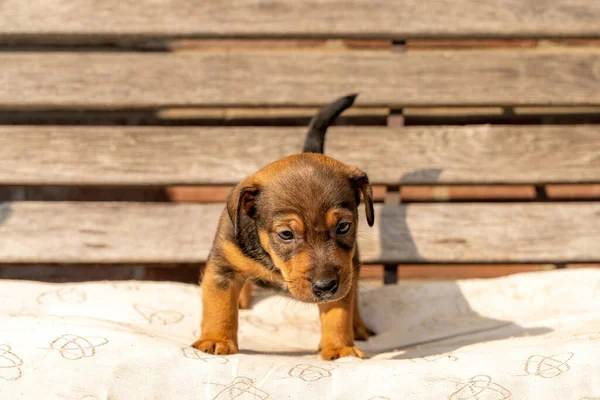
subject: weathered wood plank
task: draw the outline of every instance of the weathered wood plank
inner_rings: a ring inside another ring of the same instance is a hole
[[[416,204],[405,206],[376,205],[376,225],[371,229],[364,223],[360,225],[359,242],[362,259],[367,263],[463,262],[587,262],[600,260],[600,203],[563,203],[531,204]],[[19,203],[5,203],[0,206],[0,263],[84,263],[201,262],[206,260],[223,204],[199,205],[183,205],[115,203],[54,203],[23,202]]]
[[[454,185],[450,186],[411,186],[403,186],[400,191],[400,196],[403,201],[425,201],[429,202],[434,201],[479,201],[502,200],[532,200],[536,198],[536,194],[535,187],[530,185],[509,185],[461,186]]]
[[[481,203],[477,204],[416,204],[397,207],[378,207],[376,218],[379,224],[374,231],[366,228],[363,223],[362,235],[371,239],[361,241],[361,252],[369,262],[452,262],[557,262],[573,259],[590,261],[600,257],[600,229],[594,226],[600,223],[600,203],[506,204]]]
[[[398,267],[397,275],[400,282],[408,280],[446,280],[488,278],[499,277],[518,273],[551,270],[557,268],[551,264],[467,264],[463,265],[459,264],[403,264]],[[360,279],[369,282],[369,284],[383,284],[384,266],[375,264],[367,264],[360,267]]]
[[[437,264],[435,265],[401,265],[398,269],[398,277],[400,282],[408,280],[445,280],[472,279],[491,278],[505,276],[520,273],[552,270],[556,267],[551,264],[518,264],[514,265],[510,264],[506,265],[501,264],[481,265],[441,265]]]
[[[505,109],[501,107],[454,107],[448,108],[438,107],[416,108],[409,108],[402,108],[402,114],[406,117],[448,117],[463,116],[461,117],[470,116],[500,116],[505,113]]]
[[[0,258],[1,262],[36,263],[126,263],[149,262],[196,262],[205,260],[209,252],[223,204],[200,205],[171,204],[59,202],[17,202],[0,204]]]
[[[509,39],[457,39],[451,40],[437,39],[412,39],[405,41],[404,44],[408,50],[424,50],[447,49],[474,49],[478,48],[485,49],[522,48],[534,48],[538,46],[539,41],[534,39],[523,39],[519,40]]]
[[[328,103],[340,95],[358,91],[357,106],[393,107],[418,106],[539,106],[558,105],[587,106],[600,105],[600,50],[570,51],[552,49],[547,51],[396,53],[369,52],[345,53],[268,53],[240,53],[214,52],[198,54],[138,53],[0,53],[0,107],[99,108],[135,108],[203,106],[315,106]]]
[[[157,127],[81,127],[3,126],[0,131],[0,184],[109,185],[186,185],[235,184],[271,161],[301,150],[306,128],[265,128]],[[600,126],[515,126],[331,127],[324,147],[326,154],[364,169],[375,184],[456,184],[600,182]]]
[[[196,203],[216,203],[225,202],[228,194],[233,188],[233,186],[171,186],[165,189],[169,200],[173,202]],[[383,202],[385,198],[387,190],[386,186],[382,185],[372,185],[373,199],[376,202]],[[2,201],[1,192],[0,190],[0,201]]]
[[[546,192],[549,198],[554,199],[596,199],[600,198],[600,184],[590,185],[550,185],[546,186]]]
[[[146,2],[130,2],[115,0],[92,1],[70,0],[47,0],[32,2],[17,0],[5,0],[0,3],[0,34],[7,36],[72,35],[133,36],[258,36],[262,37],[299,36],[319,37],[323,36],[391,38],[396,39],[411,37],[462,37],[466,36],[501,37],[583,37],[600,35],[600,5],[594,0],[498,0],[483,2],[475,0],[405,0],[401,2],[389,0],[376,0],[365,2],[351,2],[336,0],[287,0],[275,2],[264,0],[238,2],[231,0],[211,0],[199,2],[191,0],[170,0]]]
[[[171,108],[161,109],[156,112],[157,117],[168,120],[187,119],[208,119],[241,120],[278,119],[306,118],[310,119],[319,111],[319,107],[295,107],[291,108],[279,107],[239,108],[223,108],[203,107],[201,108]],[[391,111],[385,107],[354,107],[344,111],[344,117],[352,116],[363,117],[367,116],[384,118],[388,116]]]
[[[468,201],[513,200],[533,200],[537,197],[535,187],[531,185],[489,185],[479,186],[475,185],[461,186],[457,185],[445,186],[438,185],[428,186],[421,186],[409,185],[400,188],[398,203],[400,199],[404,202],[461,201]],[[223,202],[234,186],[170,186],[166,190],[170,201],[188,203],[208,203]],[[589,184],[585,185],[577,185],[577,191],[569,191],[567,197],[574,198],[600,198],[600,185]],[[373,198],[375,202],[384,202],[387,194],[386,186],[376,184],[373,188]],[[564,195],[561,188],[569,188],[574,185],[551,185],[546,187],[549,196],[559,198]],[[556,187],[560,188],[560,196],[554,195],[548,190]],[[22,197],[28,200],[36,200],[28,197]],[[22,200],[20,198],[8,200]]]

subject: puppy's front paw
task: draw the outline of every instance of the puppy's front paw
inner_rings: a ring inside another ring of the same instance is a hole
[[[324,346],[320,351],[321,358],[325,360],[335,360],[339,358],[346,357],[355,357],[365,359],[368,357],[360,349],[354,346],[349,346],[338,348]]]
[[[371,336],[373,336],[377,334],[367,326],[361,321],[357,322],[356,321],[353,325],[354,339],[363,341],[366,340]]]
[[[237,347],[233,340],[221,340],[205,339],[201,338],[192,344],[192,347],[203,352],[211,354],[222,355],[228,355],[235,354],[239,351]]]

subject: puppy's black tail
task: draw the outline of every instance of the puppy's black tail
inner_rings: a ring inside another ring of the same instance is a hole
[[[311,119],[308,131],[303,148],[303,152],[318,153],[323,154],[324,150],[324,140],[327,129],[343,111],[353,105],[354,101],[358,94],[351,94],[340,98],[324,107]]]

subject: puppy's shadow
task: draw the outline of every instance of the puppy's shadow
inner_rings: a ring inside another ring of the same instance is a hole
[[[313,355],[316,357],[319,355],[317,350],[311,352],[309,351],[260,351],[248,349],[240,349],[239,354],[246,355],[256,355],[279,356],[283,356],[296,357],[309,356]]]
[[[360,301],[361,314],[366,324],[372,327],[379,334],[365,342],[358,342],[361,347],[371,355],[388,352],[399,352],[393,359],[409,359],[427,357],[443,353],[450,353],[456,349],[478,343],[527,336],[535,336],[549,333],[553,329],[546,327],[524,328],[512,320],[519,316],[507,305],[512,304],[513,294],[500,282],[482,282],[478,288],[470,290],[470,294],[466,297],[456,281],[419,284],[402,284],[377,288],[363,292]],[[482,315],[473,309],[472,305],[479,307],[491,315],[502,315],[501,319]]]
[[[442,352],[450,352],[454,349],[483,341],[505,339],[511,337],[540,335],[552,331],[547,328],[526,329],[511,321],[509,316],[502,319],[494,319],[480,315],[474,311],[456,282],[440,282],[418,285],[390,285],[361,295],[361,313],[365,322],[379,334],[365,342],[358,342],[363,349],[372,354],[396,350],[405,350],[395,358],[405,358],[426,357]],[[383,263],[409,262],[425,263],[429,260],[420,252],[407,218],[411,205],[385,205],[381,206],[380,218],[378,224],[380,243],[380,258]],[[436,183],[443,172],[443,169],[422,169],[403,175],[399,180],[399,184],[424,183]],[[503,293],[498,296],[509,296],[511,293]],[[493,286],[488,292],[494,292]],[[422,216],[412,215],[417,219]]]
[[[490,282],[470,293],[468,301],[457,282],[450,281],[421,284],[403,284],[364,289],[361,293],[360,302],[361,315],[365,323],[378,333],[367,341],[357,341],[356,345],[372,357],[378,354],[391,352],[398,353],[385,359],[414,359],[434,357],[439,354],[448,354],[462,347],[485,342],[527,336],[534,336],[549,333],[552,329],[545,327],[525,328],[510,320],[511,309],[498,309],[502,304],[510,302],[514,294],[507,291],[505,285],[495,285]],[[270,350],[260,351],[246,348],[242,345],[241,354],[289,356],[318,356],[317,349],[277,351]],[[502,313],[507,316],[500,318],[492,318],[482,315],[475,311],[471,305],[480,300],[486,302],[490,300],[489,295],[492,299],[490,313]],[[269,300],[270,295],[262,295],[255,299],[254,304]],[[262,324],[268,320],[268,315],[257,313]],[[314,330],[308,334],[318,339],[321,335]],[[319,323],[316,311],[313,322],[316,327]],[[280,332],[264,333],[266,335],[280,335]],[[272,312],[279,312],[275,308],[270,308]],[[286,328],[294,329],[293,324]]]
[[[455,357],[451,353],[463,347],[480,343],[511,338],[542,335],[553,331],[547,327],[524,328],[514,323],[510,322],[498,330],[489,330],[471,334],[461,335],[443,340],[437,340],[432,342],[413,345],[402,348],[395,349],[403,352],[390,358],[399,360],[406,359],[424,359],[427,361],[434,362],[441,358],[447,357],[452,359]]]

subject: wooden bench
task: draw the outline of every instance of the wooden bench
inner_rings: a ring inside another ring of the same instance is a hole
[[[177,186],[206,187],[231,186],[270,161],[301,150],[306,122],[318,107],[347,92],[360,92],[356,104],[327,135],[326,154],[361,167],[381,189],[375,228],[361,227],[360,246],[364,263],[386,265],[388,283],[396,280],[396,265],[498,264],[559,266],[600,262],[600,194],[595,183],[600,183],[600,65],[600,3],[582,0],[514,1],[499,0],[485,6],[467,0],[344,2],[285,1],[277,5],[261,0],[242,5],[236,2],[175,0],[147,2],[49,0],[31,3],[9,0],[0,5],[0,189],[6,201],[0,205],[0,263],[12,268],[28,265],[198,265],[207,259],[222,202],[188,203],[134,197],[132,201],[94,201],[94,189],[177,190]],[[403,195],[424,185],[432,194],[428,201],[411,202]],[[560,201],[553,197],[550,188],[568,193],[569,184],[579,184],[580,194]],[[63,191],[58,201],[49,195],[31,195],[49,188]],[[88,190],[88,202],[69,194],[74,187]],[[462,198],[451,194],[459,186],[469,194]],[[215,198],[224,200],[225,188]]]

